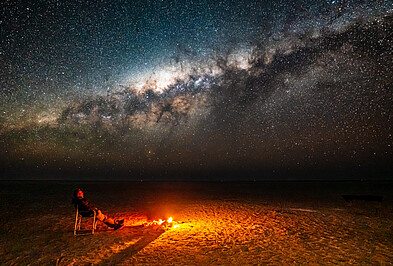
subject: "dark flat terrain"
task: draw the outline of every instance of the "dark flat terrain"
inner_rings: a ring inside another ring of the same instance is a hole
[[[6,265],[21,264],[79,265],[90,264],[229,264],[338,263],[391,263],[393,259],[393,182],[255,182],[251,183],[177,182],[125,182],[19,181],[15,182],[1,181],[0,186],[0,264]],[[85,192],[85,196],[108,215],[126,219],[126,227],[115,232],[100,223],[95,235],[74,237],[73,232],[75,212],[71,202],[72,189],[80,186]],[[345,201],[341,195],[360,195],[383,196],[383,203],[361,200]],[[166,226],[139,226],[145,222],[172,217],[178,228]]]

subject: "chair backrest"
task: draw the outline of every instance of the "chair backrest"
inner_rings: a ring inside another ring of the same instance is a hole
[[[79,215],[81,215],[83,217],[92,217],[94,216],[94,212],[92,211],[78,211]]]
[[[79,216],[80,214],[83,217],[93,217],[94,215],[94,211],[89,210],[87,211],[82,211],[79,209],[79,205],[77,203],[76,206],[75,206],[77,210]]]

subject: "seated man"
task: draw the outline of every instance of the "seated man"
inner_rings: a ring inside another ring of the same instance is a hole
[[[87,212],[92,216],[94,215],[94,211],[96,212],[96,216],[98,220],[102,221],[104,223],[109,227],[114,228],[114,230],[116,230],[124,226],[124,219],[119,221],[115,220],[106,216],[89,201],[83,197],[84,195],[82,190],[80,189],[75,189],[73,193],[73,197],[72,202],[74,205],[76,209],[78,205],[78,210],[82,212]]]

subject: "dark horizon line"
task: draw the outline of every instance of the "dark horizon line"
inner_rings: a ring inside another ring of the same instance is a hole
[[[367,183],[382,182],[393,183],[393,178],[391,179],[272,179],[258,180],[244,179],[218,180],[196,179],[144,179],[140,180],[130,179],[0,179],[0,182],[60,182],[71,183],[80,182],[84,183],[97,182],[104,183],[108,182],[141,183],[175,183],[179,182],[190,183],[194,183],[198,182],[205,183],[257,183],[280,182],[284,183],[289,182],[333,182],[341,183],[350,182],[363,182]]]
[[[280,168],[272,167],[247,167],[239,168],[235,167],[208,169],[191,169],[187,168],[179,169],[117,169],[102,169],[88,170],[68,168],[40,170],[28,168],[23,169],[17,168],[0,167],[0,180],[101,180],[138,181],[142,180],[147,181],[178,181],[194,181],[255,181],[300,180],[393,180],[393,165],[387,164],[381,165],[371,165],[360,167],[349,166],[323,167],[289,168],[284,167]]]

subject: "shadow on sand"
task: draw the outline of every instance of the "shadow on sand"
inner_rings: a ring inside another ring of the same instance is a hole
[[[118,253],[114,254],[108,258],[101,261],[98,265],[116,265],[126,261],[136,254],[150,243],[159,237],[159,236],[165,232],[165,231],[161,226],[153,227],[150,230],[144,231],[144,235],[134,244],[126,248]],[[133,226],[128,228],[132,229],[136,229],[140,227],[138,226]]]

